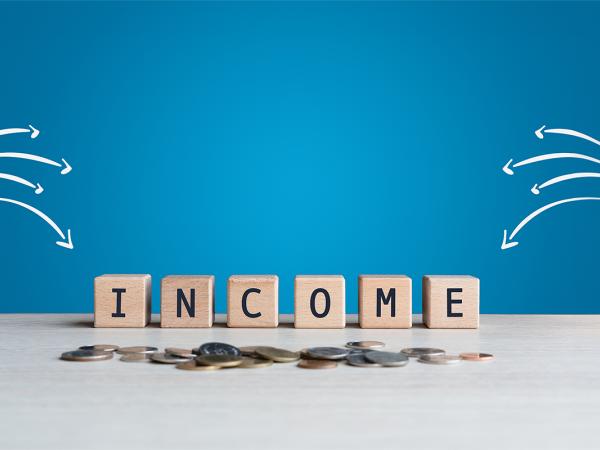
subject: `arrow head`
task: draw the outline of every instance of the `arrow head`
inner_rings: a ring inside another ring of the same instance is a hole
[[[531,188],[531,192],[536,195],[538,195],[540,194],[540,190],[538,188],[538,184],[533,184],[535,185]]]
[[[67,234],[67,241],[57,241],[56,243],[57,245],[68,249],[71,250],[74,248],[72,241],[71,235],[71,231],[72,230],[68,229]]]
[[[543,131],[546,127],[545,125],[539,128],[539,129],[535,131],[535,135],[540,139],[543,139],[544,137]]]
[[[510,167],[513,161],[513,159],[511,159],[502,167],[503,172],[509,175],[513,175],[514,173],[514,172]]]
[[[62,161],[64,165],[64,167],[61,171],[60,173],[63,175],[65,175],[71,172],[72,168],[66,161],[63,157]]]
[[[37,138],[38,137],[40,132],[36,128],[31,125],[29,125],[30,130],[31,128],[31,133],[30,138],[33,139]]]
[[[38,183],[37,182],[37,187],[34,192],[39,195],[40,194],[44,191],[43,187]]]
[[[511,241],[507,242],[507,231],[506,229],[504,230],[503,241],[501,246],[501,250],[506,250],[513,247],[517,246],[519,243],[515,241]]]

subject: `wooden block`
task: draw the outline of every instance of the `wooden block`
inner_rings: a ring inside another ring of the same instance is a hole
[[[161,327],[170,328],[205,328],[212,327],[214,320],[214,275],[172,275],[164,277],[161,281]]]
[[[479,279],[471,276],[436,275],[423,277],[423,318],[425,325],[429,328],[479,328]]]
[[[227,305],[227,323],[228,327],[278,327],[278,276],[274,275],[233,275],[228,280]]]
[[[151,276],[147,274],[117,274],[113,275],[104,275],[94,278],[94,327],[144,327],[149,323],[151,316]]]
[[[295,279],[295,328],[345,328],[345,278],[340,275],[297,275]]]
[[[404,275],[359,275],[359,324],[361,328],[412,328],[412,279]]]

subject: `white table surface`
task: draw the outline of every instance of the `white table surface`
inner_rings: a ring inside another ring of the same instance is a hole
[[[480,330],[429,330],[420,325],[420,316],[415,316],[416,326],[409,330],[363,330],[352,324],[341,330],[299,330],[285,324],[276,329],[229,329],[220,324],[210,329],[161,329],[155,323],[144,329],[92,329],[90,315],[0,315],[0,449],[219,449],[223,448],[298,449],[417,449],[421,448],[544,449],[600,448],[600,316],[482,316]],[[212,340],[239,345],[271,345],[296,350],[315,345],[342,345],[349,340],[383,340],[391,351],[412,346],[442,347],[450,353],[478,351],[495,353],[496,360],[490,363],[463,362],[457,367],[425,365],[412,360],[407,367],[394,369],[364,369],[341,365],[335,370],[303,370],[292,364],[281,364],[265,369],[235,369],[212,372],[188,372],[166,365],[112,361],[77,363],[58,360],[61,352],[92,343],[190,347]]]

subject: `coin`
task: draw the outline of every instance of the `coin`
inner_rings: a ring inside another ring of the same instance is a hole
[[[272,360],[260,359],[248,357],[243,357],[242,363],[238,366],[236,367],[241,368],[262,368],[271,366],[274,362]]]
[[[200,365],[195,362],[197,361],[191,360],[193,361],[189,361],[182,363],[180,363],[175,366],[178,369],[184,370],[199,371],[212,371],[221,369],[221,368],[217,366],[205,365]]]
[[[402,353],[409,357],[419,357],[425,355],[444,355],[445,351],[440,349],[430,348],[406,348],[401,350],[401,354]]]
[[[120,361],[125,362],[150,362],[151,360],[151,354],[139,353],[128,353],[126,354],[125,354],[120,357]]]
[[[337,362],[332,360],[316,359],[302,359],[297,365],[298,367],[308,369],[332,369],[337,367]]]
[[[117,353],[121,354],[140,353],[140,354],[147,353],[152,353],[158,351],[158,348],[154,347],[146,346],[134,346],[132,347],[122,347],[117,350]]]
[[[225,343],[213,342],[203,344],[197,349],[193,352],[198,355],[227,355],[240,356],[241,354],[240,350],[236,347]]]
[[[151,360],[155,362],[166,364],[175,364],[189,361],[189,358],[181,357],[167,353],[160,352],[156,352],[151,354]]]
[[[253,357],[256,356],[256,348],[258,348],[258,346],[245,346],[243,347],[239,347],[239,349],[242,355],[245,356]]]
[[[195,360],[198,364],[215,366],[222,367],[232,367],[239,366],[243,361],[242,356],[236,355],[229,355],[217,354],[215,355],[201,355],[196,357]]]
[[[346,357],[348,364],[359,367],[366,367],[370,368],[377,367],[382,367],[381,364],[374,363],[366,359],[364,352],[359,354],[351,354]]]
[[[365,353],[365,358],[369,361],[375,363],[380,364],[385,367],[398,367],[403,366],[407,364],[409,360],[407,356],[401,353],[378,351],[370,351]]]
[[[292,362],[300,359],[300,353],[272,347],[260,346],[255,349],[256,354],[263,358],[282,363],[283,362]]]
[[[112,352],[93,350],[76,350],[62,353],[61,359],[69,361],[79,361],[81,362],[96,361],[112,359],[113,355]]]
[[[165,348],[165,353],[166,353],[170,355],[191,359],[189,358],[194,358],[195,354],[194,356],[192,349],[185,349],[181,348],[167,347],[169,348]]]
[[[462,353],[459,355],[461,359],[471,361],[490,361],[494,359],[494,357],[492,354],[482,353]]]
[[[350,348],[351,349],[372,349],[381,348],[385,347],[385,343],[377,341],[352,341],[354,342],[350,342],[346,343],[346,347]]]
[[[459,356],[449,355],[424,355],[419,357],[418,361],[423,363],[439,365],[451,365],[456,364],[461,362],[461,358]]]
[[[312,348],[308,348],[306,351],[309,357],[317,359],[336,360],[344,359],[348,355],[349,351],[346,349],[334,347],[314,347]]]
[[[89,350],[108,351],[112,352],[119,349],[119,346],[115,345],[103,344],[97,344],[95,345],[82,346],[78,348],[81,350]]]

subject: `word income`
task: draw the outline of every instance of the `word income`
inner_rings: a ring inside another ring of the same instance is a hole
[[[94,284],[94,327],[144,327],[149,323],[151,314],[151,275],[120,275],[96,276]],[[479,279],[471,276],[453,275],[431,275],[423,277],[423,321],[428,328],[479,328]],[[412,279],[404,275],[360,275],[359,280],[359,325],[363,328],[410,328],[412,324]],[[212,327],[214,319],[214,275],[172,275],[161,279],[161,327],[200,328]],[[340,275],[297,275],[294,281],[294,324],[296,328],[345,328],[345,278]],[[227,326],[232,327],[278,327],[278,277],[274,275],[233,275],[227,281]]]

